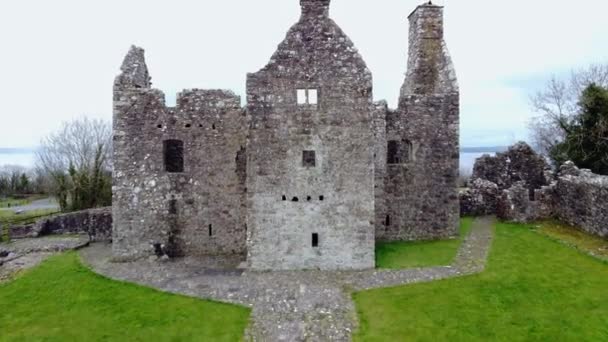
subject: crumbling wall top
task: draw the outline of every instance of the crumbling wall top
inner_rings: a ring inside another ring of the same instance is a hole
[[[145,51],[141,48],[133,45],[125,57],[121,67],[121,74],[115,79],[115,86],[123,89],[132,88],[150,88],[152,83],[145,60]]]

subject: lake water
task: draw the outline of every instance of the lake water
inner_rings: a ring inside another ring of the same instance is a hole
[[[35,156],[34,153],[0,153],[0,166],[7,165],[17,165],[27,167],[33,167],[34,165]]]
[[[489,155],[493,156],[497,153],[490,153],[486,152],[482,153],[476,153],[478,152],[474,153],[461,153],[460,156],[460,169],[461,173],[470,175],[472,172],[474,164],[477,158],[481,157],[485,154],[489,154]]]
[[[5,165],[19,165],[27,167],[33,167],[35,158],[34,153],[29,153],[7,154],[0,153],[0,166]],[[460,171],[471,173],[476,159],[480,157],[485,154],[493,155],[496,153],[461,153],[460,158]]]

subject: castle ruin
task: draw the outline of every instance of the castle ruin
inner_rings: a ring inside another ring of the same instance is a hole
[[[322,269],[327,270],[374,268],[374,246],[376,241],[392,241],[448,238],[456,236],[459,219],[459,205],[456,185],[459,161],[459,92],[455,74],[443,37],[443,8],[429,3],[417,7],[410,17],[408,69],[396,110],[389,109],[386,102],[373,102],[372,75],[352,42],[329,16],[330,0],[301,0],[302,17],[289,31],[268,64],[258,72],[247,75],[247,104],[243,109],[240,97],[226,90],[186,90],[178,94],[176,107],[166,107],[163,92],[152,88],[142,49],[134,47],[128,52],[114,85],[114,135],[113,252],[116,259],[126,260],[156,255],[178,256],[237,254],[254,270]]]

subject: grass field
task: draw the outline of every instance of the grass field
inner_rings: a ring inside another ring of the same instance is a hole
[[[34,218],[47,215],[53,214],[59,211],[55,209],[41,209],[39,210],[33,210],[20,214],[16,214],[12,211],[6,210],[0,210],[0,222],[13,221],[28,221],[28,219]]]
[[[377,268],[393,269],[449,265],[455,257],[464,237],[469,233],[473,219],[471,218],[462,218],[460,226],[460,233],[459,238],[451,240],[430,241],[418,242],[402,242],[380,243],[376,244],[376,264]]]
[[[6,208],[18,206],[26,205],[36,200],[43,199],[48,197],[48,195],[23,195],[22,198],[10,197],[0,198],[0,208]]]
[[[240,341],[248,321],[250,311],[246,308],[168,294],[135,285],[113,281],[97,275],[81,265],[77,254],[73,252],[50,258],[40,266],[0,286],[0,341],[189,341]]]
[[[355,336],[355,341],[488,341],[492,340],[513,341],[608,341],[608,264],[540,234],[523,225],[499,223],[496,228],[496,234],[487,268],[482,274],[422,284],[361,292],[353,294],[360,320],[360,327]]]
[[[578,249],[584,252],[599,258],[608,262],[608,240],[591,235],[573,227],[554,221],[544,221],[535,226],[538,232],[551,238]]]

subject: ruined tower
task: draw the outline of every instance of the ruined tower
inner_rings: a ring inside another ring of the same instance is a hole
[[[246,170],[245,148],[246,144],[246,119],[240,104],[240,98],[230,91],[214,90],[186,90],[177,95],[177,107],[166,107],[163,92],[151,88],[151,81],[145,61],[143,49],[132,47],[125,59],[114,85],[114,154],[113,195],[113,252],[116,259],[131,259],[155,254],[172,256],[214,254],[244,254],[246,236],[244,203]]]
[[[382,183],[377,187],[376,204],[376,238],[380,240],[411,240],[444,238],[456,236],[459,219],[459,211],[456,181],[458,176],[459,158],[459,89],[451,60],[444,41],[443,8],[429,3],[418,7],[410,16],[408,67],[406,78],[401,90],[398,109],[394,111],[387,111],[386,117],[385,144],[377,146],[377,156],[386,159],[376,163],[377,181]]]
[[[360,269],[374,267],[374,202],[373,135],[371,129],[372,77],[364,62],[351,41],[329,16],[330,0],[301,0],[301,18],[289,31],[266,67],[247,77],[247,109],[250,116],[247,171],[248,211],[248,263],[251,269]]]

